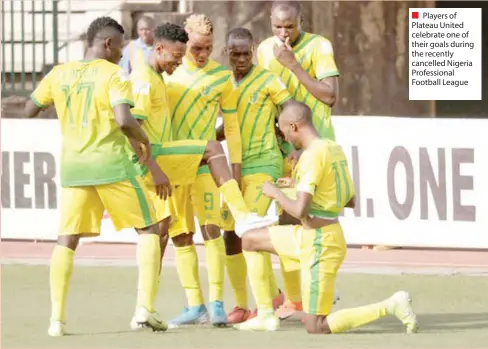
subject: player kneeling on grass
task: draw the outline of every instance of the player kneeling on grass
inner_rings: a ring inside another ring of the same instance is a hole
[[[298,262],[301,268],[303,308],[305,315],[305,325],[308,333],[337,333],[344,332],[371,322],[388,315],[395,315],[406,327],[408,333],[417,331],[417,320],[410,303],[410,298],[407,292],[401,291],[381,302],[352,309],[344,309],[330,314],[333,298],[336,275],[345,256],[347,247],[338,217],[343,207],[354,207],[355,203],[354,187],[345,155],[340,146],[331,140],[321,139],[312,122],[311,109],[303,103],[290,101],[284,108],[279,118],[279,126],[288,141],[292,143],[296,149],[305,149],[296,166],[293,179],[279,179],[277,185],[267,182],[263,187],[263,194],[275,200],[290,215],[300,220],[301,225],[288,225],[257,229],[245,232],[242,236],[242,246],[253,258],[248,258],[250,283],[258,306],[258,313],[256,317],[234,326],[238,330],[270,331],[277,330],[280,326],[280,320],[273,312],[271,295],[268,282],[265,277],[265,262],[263,251],[279,255],[285,268],[291,267]],[[278,186],[288,187],[282,191]],[[285,194],[285,190],[293,193]]]
[[[134,68],[131,74],[135,104],[132,113],[139,121],[149,138],[153,157],[148,160],[144,177],[144,181],[149,190],[150,200],[159,216],[165,219],[160,222],[161,240],[161,250],[163,254],[166,245],[170,220],[174,212],[174,204],[172,196],[171,187],[189,185],[193,184],[197,178],[198,170],[201,165],[208,165],[213,181],[233,214],[237,217],[238,229],[245,230],[255,227],[261,227],[273,224],[274,220],[260,217],[252,213],[245,202],[236,180],[233,179],[223,148],[218,141],[196,140],[188,140],[172,141],[173,131],[165,81],[161,75],[164,71],[169,77],[182,62],[188,40],[188,35],[182,27],[174,24],[167,23],[156,27],[155,32],[155,43],[153,51],[148,58],[148,63]],[[215,325],[223,325],[227,323],[225,314],[222,307],[220,315],[215,310],[221,307],[212,307],[210,313],[211,322]],[[131,328],[135,329],[139,328],[135,315],[131,323]],[[132,146],[137,147],[137,143]]]
[[[149,199],[149,192],[144,182],[138,177],[128,149],[127,136],[136,141],[136,149],[142,149],[141,157],[144,162],[152,155],[148,137],[130,113],[133,99],[129,77],[117,64],[121,56],[124,30],[120,24],[110,17],[99,17],[91,23],[87,33],[88,49],[84,61],[74,61],[56,66],[42,81],[25,108],[26,117],[34,117],[45,107],[54,103],[60,123],[63,139],[61,165],[62,202],[60,231],[57,244],[54,249],[50,266],[51,322],[47,333],[52,336],[64,336],[65,307],[70,278],[73,270],[74,254],[81,237],[99,235],[103,213],[107,210],[117,231],[127,228],[135,228],[139,235],[137,250],[137,262],[139,269],[138,305],[135,314],[136,321],[158,331],[165,331],[167,327],[153,307],[158,285],[160,262],[159,230],[157,223],[161,220]]]

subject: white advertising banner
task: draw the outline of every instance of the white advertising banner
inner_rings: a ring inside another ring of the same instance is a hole
[[[338,117],[333,120],[338,141],[343,147],[349,159],[357,191],[357,207],[353,210],[347,209],[341,220],[349,244],[380,244],[394,246],[435,247],[444,248],[488,248],[488,180],[488,158],[485,154],[488,144],[486,135],[488,120],[399,118],[381,117]],[[19,239],[52,240],[56,239],[60,210],[59,165],[61,140],[58,120],[26,120],[2,119],[1,124],[2,177],[1,203],[1,239]],[[94,241],[119,242],[135,242],[137,238],[133,229],[115,233],[109,217],[102,221],[102,234]],[[196,242],[203,242],[198,231],[195,237]]]

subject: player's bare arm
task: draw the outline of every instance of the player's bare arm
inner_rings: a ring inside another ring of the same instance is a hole
[[[136,119],[132,116],[130,110],[130,105],[123,103],[125,104],[119,104],[114,107],[115,120],[119,126],[121,130],[129,139],[133,139],[138,142],[142,153],[140,153],[140,160],[145,163],[151,158],[151,149],[149,140],[147,136]]]
[[[24,113],[25,117],[29,118],[33,118],[37,116],[40,112],[40,111],[44,109],[36,105],[32,100],[28,100],[26,104],[24,109]]]
[[[336,102],[338,93],[338,76],[328,77],[321,80],[317,80],[311,77],[308,72],[305,71],[296,59],[288,39],[283,46],[274,45],[274,54],[277,60],[284,66],[290,70],[313,96],[330,107],[334,106]]]
[[[295,218],[301,220],[305,220],[308,216],[309,209],[312,201],[312,195],[308,193],[300,191],[298,192],[296,201],[289,198],[273,183],[268,182],[263,185],[263,194],[277,201],[281,206],[283,210]]]

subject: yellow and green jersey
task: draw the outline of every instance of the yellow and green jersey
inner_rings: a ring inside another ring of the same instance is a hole
[[[157,73],[150,65],[146,64],[133,70],[130,76],[132,83],[132,90],[134,98],[134,107],[131,111],[133,116],[137,119],[142,120],[142,128],[146,133],[152,145],[153,155],[157,155],[160,148],[163,143],[173,140],[172,133],[171,117],[165,82],[161,74]]]
[[[355,190],[347,159],[341,147],[332,140],[324,139],[316,139],[307,147],[301,156],[296,166],[294,177],[297,192],[301,191],[309,193],[313,196],[310,211],[310,215],[323,218],[334,218],[338,217],[341,211],[352,198],[355,194]]]
[[[119,66],[102,59],[95,60],[70,62],[54,67],[51,71],[41,82],[30,98],[41,108],[54,104],[60,122],[63,141],[61,161],[61,183],[63,187],[97,185],[112,183],[128,179],[136,175],[136,171],[131,159],[132,153],[128,140],[119,127],[114,118],[113,107],[120,104],[128,104],[133,107],[133,97],[128,74]]]
[[[288,69],[281,65],[276,59],[273,52],[273,48],[276,43],[276,37],[270,37],[262,42],[258,47],[257,54],[259,65],[272,72],[278,75],[286,85],[293,99],[307,104],[312,110],[314,125],[321,137],[335,140],[335,136],[333,127],[331,123],[331,108],[317,99],[301,84],[296,76]],[[319,35],[303,32],[293,47],[293,51],[297,60],[301,66],[313,79],[320,80],[328,77],[339,76],[339,73],[335,63],[332,45],[329,40]]]
[[[232,82],[232,72],[217,62],[209,59],[204,67],[198,68],[189,60],[185,57],[182,64],[170,75],[164,74],[164,78],[167,84],[168,95],[171,115],[174,139],[179,140],[187,139],[216,140],[216,124],[218,115],[222,110],[224,121],[224,129],[232,163],[241,163],[242,151],[235,102],[233,96],[234,90]]]
[[[282,175],[282,155],[276,139],[274,128],[279,111],[279,106],[288,101],[291,97],[286,87],[279,77],[259,66],[254,65],[249,73],[239,82],[234,82],[236,89],[234,96],[240,127],[242,147],[242,175],[261,173],[266,173],[277,179]]]

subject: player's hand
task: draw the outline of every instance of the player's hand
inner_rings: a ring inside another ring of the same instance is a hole
[[[347,208],[352,208],[354,209],[356,205],[356,198],[354,195],[348,202],[345,206]]]
[[[283,178],[280,178],[276,181],[276,185],[280,188],[293,188],[295,185],[294,179],[287,177]]]
[[[168,178],[161,169],[158,166],[154,168],[151,172],[156,189],[157,194],[160,198],[165,200],[172,195],[172,191],[171,184]]]
[[[297,61],[289,40],[291,39],[287,38],[284,44],[285,45],[278,46],[280,45],[275,44],[273,48],[273,52],[276,59],[284,66],[288,68],[297,63]]]
[[[303,152],[303,150],[293,150],[288,156],[289,161],[292,167],[293,168],[294,168]]]
[[[276,195],[276,194],[279,190],[279,188],[274,184],[268,181],[264,183],[262,187],[262,192],[266,197],[274,199]]]

